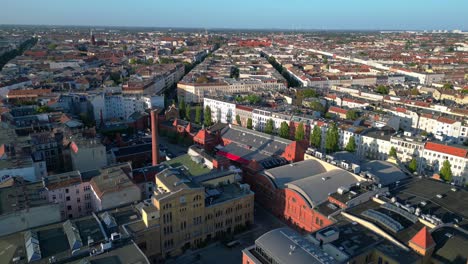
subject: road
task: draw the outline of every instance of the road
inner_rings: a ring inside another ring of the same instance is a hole
[[[174,259],[170,259],[165,263],[182,264],[201,264],[218,263],[222,262],[224,264],[238,264],[242,263],[242,250],[247,247],[253,245],[258,237],[267,232],[274,229],[285,226],[285,224],[267,211],[255,204],[255,209],[254,216],[255,222],[251,229],[243,233],[236,235],[235,239],[241,243],[233,248],[228,248],[219,242],[215,242],[202,249],[196,250],[189,250],[184,254]],[[197,253],[200,256],[197,260]]]

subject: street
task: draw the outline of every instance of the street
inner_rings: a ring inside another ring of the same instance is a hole
[[[228,248],[220,242],[215,242],[202,249],[196,250],[189,250],[184,254],[174,259],[170,259],[165,263],[184,264],[206,264],[223,262],[223,264],[237,264],[242,263],[242,250],[247,247],[253,245],[258,237],[267,232],[274,229],[285,226],[281,221],[267,211],[256,204],[255,207],[255,222],[251,229],[243,233],[236,235],[235,239],[241,243],[233,248]],[[197,260],[197,255],[199,256]]]

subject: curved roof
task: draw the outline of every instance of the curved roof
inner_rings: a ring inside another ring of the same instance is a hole
[[[349,172],[341,169],[335,169],[330,171],[318,174],[305,178],[294,181],[286,184],[287,187],[297,192],[303,196],[309,203],[311,207],[315,207],[322,202],[328,199],[329,194],[336,192],[339,187],[349,187],[359,182],[358,178]]]
[[[319,162],[315,160],[306,160],[300,162],[294,163],[271,169],[265,171],[264,174],[270,178],[275,184],[277,188],[284,188],[286,184],[302,179],[326,172],[325,167]]]

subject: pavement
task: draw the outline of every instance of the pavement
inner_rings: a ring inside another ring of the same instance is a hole
[[[167,260],[166,263],[171,264],[205,264],[218,263],[222,262],[224,264],[238,264],[242,263],[242,250],[247,247],[253,245],[258,237],[271,230],[285,226],[285,224],[266,210],[255,204],[254,215],[254,225],[247,231],[235,236],[235,240],[239,240],[240,244],[232,248],[228,248],[219,242],[215,242],[201,249],[195,250],[189,250],[184,254],[174,259]]]

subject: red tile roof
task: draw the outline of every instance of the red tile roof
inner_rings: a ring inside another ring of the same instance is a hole
[[[431,142],[427,142],[425,145],[425,149],[428,150],[439,152],[450,155],[464,158],[468,158],[468,149],[466,149],[458,147],[450,146],[442,144]]]
[[[412,243],[420,247],[420,248],[427,249],[435,245],[435,243],[427,227],[425,225],[410,241],[410,243]]]
[[[452,124],[456,122],[457,121],[449,118],[444,117],[440,117],[439,116],[438,121],[441,122],[449,124]]]
[[[329,112],[339,113],[342,114],[346,114],[347,112],[347,110],[337,107],[333,106],[332,105],[329,109]]]

